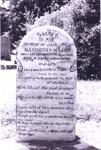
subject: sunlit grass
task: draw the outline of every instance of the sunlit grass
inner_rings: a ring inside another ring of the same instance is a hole
[[[101,121],[101,88],[100,90],[101,85],[101,81],[77,81],[77,90],[76,105],[76,113],[77,119],[84,119],[85,121],[88,120],[93,119],[97,121]]]
[[[1,91],[0,98],[1,116],[2,134],[3,138],[11,137],[11,136],[15,135],[16,123],[16,71],[14,70],[10,71],[12,70],[5,71],[7,70],[1,70],[0,75]],[[76,106],[76,115],[77,121],[81,121],[84,122],[88,121],[93,120],[96,122],[101,122],[101,91],[100,89],[101,85],[101,81],[77,81]]]

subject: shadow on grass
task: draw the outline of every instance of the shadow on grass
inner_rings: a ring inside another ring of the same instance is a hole
[[[71,142],[61,141],[50,141],[52,142],[48,141],[31,141],[29,142],[25,141],[20,144],[22,144],[29,150],[101,150],[99,149],[94,147],[83,141],[78,137],[77,136],[75,140]]]

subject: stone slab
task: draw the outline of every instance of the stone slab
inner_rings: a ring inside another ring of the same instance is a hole
[[[1,36],[1,59],[10,60],[11,60],[10,51],[11,53],[10,48],[10,38],[7,36]]]
[[[77,76],[76,67],[76,48],[74,43],[71,37],[63,30],[56,27],[50,26],[46,26],[44,27],[40,27],[33,30],[26,35],[22,40],[18,49],[17,62],[17,121],[17,131],[18,139],[31,140],[45,140],[49,141],[56,140],[64,140],[71,141],[75,139],[75,109],[76,87],[76,74]]]

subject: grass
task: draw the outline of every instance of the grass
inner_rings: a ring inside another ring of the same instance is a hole
[[[77,91],[76,106],[76,113],[77,119],[84,119],[85,121],[88,120],[92,119],[99,122],[101,121],[101,112],[100,114],[101,110],[101,91],[100,89],[101,85],[101,81],[78,81],[77,84]]]
[[[98,139],[97,137],[97,143],[96,140],[96,136],[99,137],[97,136],[101,137],[101,133],[98,131],[101,131],[101,109],[100,111],[101,105],[101,91],[100,89],[101,85],[101,81],[77,81],[76,106],[76,114],[77,122],[76,127],[77,133],[80,137],[84,138],[85,137],[90,136],[89,139],[95,138],[91,144],[95,142],[95,145],[97,145],[101,148],[100,138]],[[16,71],[14,70],[1,70],[0,73],[1,92],[0,96],[1,118],[1,125],[2,139],[8,138],[14,136],[15,136],[16,126]],[[89,135],[88,133],[89,131]]]
[[[81,119],[86,121],[92,119],[96,121],[101,121],[101,113],[100,107],[101,109],[101,95],[100,93],[101,81],[77,81],[77,85],[76,108],[76,115],[77,119]],[[14,70],[1,70],[1,78],[0,76],[1,84],[1,92],[0,96],[1,104],[1,120],[2,124],[7,124],[13,122],[15,122],[15,118],[16,114],[15,115],[16,101],[16,71]]]
[[[101,105],[101,88],[100,90],[101,85],[101,81],[77,81],[77,85],[76,102],[76,113],[77,119],[82,119],[86,120],[93,119],[97,121],[101,121],[101,115],[100,111]],[[11,119],[13,121],[15,120],[15,116],[16,100],[16,71],[14,70],[1,70],[0,75],[1,75],[0,79],[1,87],[1,92],[0,96],[1,104],[1,115],[3,116],[2,119],[2,123],[4,122],[3,120],[7,121],[8,119],[9,123]]]

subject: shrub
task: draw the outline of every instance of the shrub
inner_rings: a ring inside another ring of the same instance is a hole
[[[99,58],[100,50],[100,30],[99,26],[100,14],[100,0],[77,0],[78,2],[77,4],[73,3],[74,7],[73,8],[73,17],[75,29],[75,33],[76,35],[74,39],[78,50],[77,52],[78,58],[78,77],[80,73],[85,74],[85,79],[100,79],[100,56]]]
[[[1,35],[5,35],[3,34],[8,33],[9,34],[10,27],[11,23],[10,25],[11,22],[9,17],[9,13],[7,12],[2,12],[0,13],[1,19]]]
[[[59,9],[60,9],[60,7],[64,5],[69,1],[71,0],[35,0],[37,1],[33,0],[19,0],[21,1],[17,1],[19,2],[14,4],[16,4],[12,10],[12,27],[10,33],[11,38],[13,45],[13,47],[16,47],[17,46],[17,42],[26,34],[26,25],[30,20],[31,26],[34,22],[36,17],[38,17],[43,16],[45,12],[48,12],[49,14],[53,11],[55,11]],[[31,15],[31,20],[30,18]]]
[[[77,48],[77,64],[78,74],[78,78],[83,79],[100,79],[100,56],[99,58],[100,52],[100,27],[99,23],[100,17],[99,0],[95,1],[87,0],[77,0],[73,1],[73,0],[71,1],[71,5],[66,5],[59,10],[50,14],[50,16],[48,13],[44,16],[39,19],[40,18],[36,18],[35,24],[29,27],[31,27],[30,29],[27,25],[27,31],[31,30],[34,26],[35,27],[46,25],[53,25],[61,28],[70,34],[72,38],[73,38]],[[81,75],[82,73],[82,77]]]

